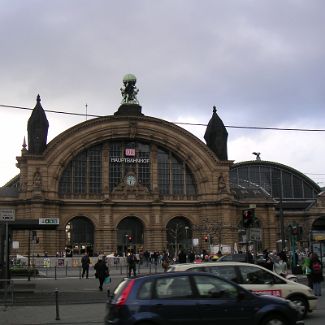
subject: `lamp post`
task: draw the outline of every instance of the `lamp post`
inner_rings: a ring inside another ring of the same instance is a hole
[[[285,238],[284,221],[283,211],[282,200],[282,191],[281,189],[280,203],[279,207],[280,219],[280,223],[281,241],[281,250],[284,251],[285,249]]]
[[[285,232],[284,223],[283,204],[283,195],[282,178],[282,174],[280,174],[277,179],[279,184],[279,192],[280,196],[279,201],[279,214],[280,228],[281,246],[281,250],[284,251],[285,249]]]
[[[187,226],[183,227],[185,228],[185,240],[186,250],[188,250],[188,245],[189,247],[188,242],[188,233],[189,227]]]

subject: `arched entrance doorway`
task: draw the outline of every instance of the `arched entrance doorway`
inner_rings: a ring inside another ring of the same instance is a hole
[[[86,250],[92,257],[94,246],[94,226],[92,222],[88,218],[84,217],[75,217],[68,222],[65,228],[66,234],[66,256],[71,256],[74,254],[83,254]]]
[[[325,255],[325,216],[324,216],[317,218],[313,223],[311,229],[311,248],[313,252],[317,253],[319,257],[323,259]]]
[[[190,221],[184,217],[175,217],[169,221],[166,227],[167,246],[170,256],[174,256],[176,257],[181,250],[186,251],[192,249],[192,229]]]
[[[144,236],[144,228],[143,224],[139,218],[135,217],[126,217],[118,224],[117,229],[117,254],[121,256],[125,255],[128,250],[132,249],[136,252],[143,250]]]

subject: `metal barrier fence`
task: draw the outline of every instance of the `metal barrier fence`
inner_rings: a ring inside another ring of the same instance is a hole
[[[58,279],[56,278],[75,277],[82,278],[82,269],[81,265],[74,265],[68,259],[67,263],[58,263],[52,260],[52,263],[45,265],[40,263],[34,264],[30,271],[30,277],[37,278],[35,277],[51,278]],[[109,269],[111,275],[117,275],[128,276],[129,271],[128,266],[125,259],[121,260],[118,260],[118,262],[112,260],[108,260],[107,262]],[[163,271],[161,264],[147,262],[141,263],[140,262],[136,264],[136,270],[137,274],[145,274],[158,273]],[[89,276],[92,277],[95,275],[94,264],[91,264],[89,268]],[[22,275],[22,274],[18,277],[26,277],[29,275]],[[15,277],[14,272],[11,276]]]
[[[8,305],[12,305],[14,301],[14,288],[13,281],[8,279],[0,279],[0,305],[4,305],[4,306]]]

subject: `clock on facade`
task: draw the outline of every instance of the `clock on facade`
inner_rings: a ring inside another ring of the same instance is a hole
[[[136,180],[135,176],[131,175],[128,175],[126,178],[126,184],[130,186],[134,186],[136,184]]]

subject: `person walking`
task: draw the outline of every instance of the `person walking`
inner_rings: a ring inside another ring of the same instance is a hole
[[[167,272],[168,269],[170,264],[169,254],[166,252],[164,252],[162,259],[162,267],[165,273],[166,272]]]
[[[109,271],[103,256],[99,256],[98,259],[98,260],[94,267],[95,271],[96,271],[95,276],[99,281],[99,290],[102,291],[103,289],[103,284],[106,277],[109,276]]]
[[[82,277],[83,279],[86,273],[86,279],[88,279],[89,275],[89,271],[90,259],[88,253],[89,252],[85,252],[85,253],[81,260],[82,268]]]
[[[136,275],[136,266],[137,260],[136,255],[135,255],[133,250],[131,250],[127,258],[128,270],[128,275],[130,278],[133,271],[134,278]]]
[[[321,282],[325,281],[324,280],[323,273],[323,267],[321,262],[319,259],[317,254],[315,253],[313,253],[311,259],[311,272],[310,277],[311,275],[311,281],[313,289],[315,296],[320,296],[322,295],[321,290]]]

